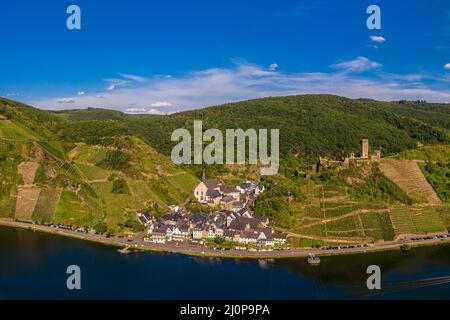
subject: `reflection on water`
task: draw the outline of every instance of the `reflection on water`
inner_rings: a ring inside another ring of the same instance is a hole
[[[144,252],[125,255],[118,254],[115,248],[93,243],[20,229],[0,227],[0,298],[121,299],[299,299],[409,298],[424,298],[437,299],[450,298],[450,246],[444,246],[415,249],[408,252],[395,251],[364,255],[323,257],[319,266],[310,266],[304,258],[272,260],[228,259],[201,257],[191,257],[169,253],[156,253]],[[78,264],[82,271],[82,290],[77,292],[68,291],[65,286],[67,265]],[[366,287],[366,268],[370,265],[379,265],[382,272],[382,291],[369,291]]]

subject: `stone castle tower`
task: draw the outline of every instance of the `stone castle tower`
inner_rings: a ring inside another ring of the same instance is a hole
[[[361,139],[360,144],[360,158],[363,159],[368,159],[369,157],[369,144],[368,139]]]

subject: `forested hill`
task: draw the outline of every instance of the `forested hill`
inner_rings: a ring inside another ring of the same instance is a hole
[[[276,184],[270,178],[260,180],[269,190],[259,199],[255,210],[256,214],[270,217],[278,226],[322,237],[322,228],[310,230],[304,226],[310,218],[324,217],[320,205],[305,209],[304,202],[321,203],[317,198],[308,198],[325,185],[328,191],[321,190],[320,194],[341,198],[351,197],[342,203],[336,203],[337,212],[327,212],[334,217],[359,208],[385,208],[387,204],[409,204],[415,201],[381,173],[377,166],[368,169],[359,167],[342,171],[326,170],[305,179],[297,174],[300,168],[312,163],[317,155],[339,156],[358,150],[359,138],[369,137],[371,147],[382,147],[384,154],[405,151],[396,156],[400,159],[427,159],[433,162],[421,164],[426,178],[443,202],[448,202],[448,164],[437,160],[444,159],[450,144],[449,131],[449,105],[418,102],[381,102],[370,100],[354,100],[328,95],[306,95],[257,99],[164,116],[132,115],[106,109],[92,109],[52,112],[41,110],[7,99],[0,99],[0,216],[22,220],[88,227],[112,234],[122,234],[128,230],[137,230],[142,227],[136,220],[135,210],[150,210],[158,215],[167,211],[167,205],[184,203],[192,197],[192,191],[202,173],[233,183],[259,178],[251,168],[231,168],[220,166],[175,166],[168,156],[173,144],[170,139],[173,130],[184,127],[192,130],[193,120],[203,120],[205,128],[280,129],[280,145],[283,158]],[[389,231],[371,237],[377,239],[393,239],[392,226],[388,217],[377,225]],[[346,224],[345,236],[352,235],[356,228],[354,224]],[[437,221],[436,216],[423,215],[423,221]],[[373,226],[370,221],[366,231],[373,232]],[[425,230],[442,230],[442,225],[437,223],[438,228]],[[414,150],[420,144],[429,145]]]
[[[450,104],[431,104],[424,102],[385,102],[363,99],[352,100],[347,98],[329,95],[302,95],[300,96],[273,97],[251,100],[211,107],[164,116],[144,115],[127,115],[115,111],[99,109],[73,110],[58,113],[70,119],[82,121],[97,119],[109,119],[121,124],[131,131],[140,135],[159,151],[169,155],[173,144],[170,140],[172,130],[182,127],[192,129],[192,120],[203,120],[204,128],[217,128],[221,129],[232,128],[276,128],[280,129],[280,148],[284,155],[291,154],[313,156],[321,155],[340,156],[358,148],[359,139],[363,137],[369,138],[371,147],[380,147],[387,154],[415,148],[419,144],[430,144],[449,143],[450,115]]]
[[[191,174],[174,165],[170,159],[162,155],[118,121],[106,119],[92,119],[80,121],[70,120],[50,112],[38,109],[10,100],[0,98],[0,218],[14,218],[20,220],[89,227],[111,234],[121,234],[127,230],[138,230],[142,228],[136,217],[135,210],[151,210],[158,214],[166,211],[167,204],[182,203],[190,199],[192,191],[198,180]]]

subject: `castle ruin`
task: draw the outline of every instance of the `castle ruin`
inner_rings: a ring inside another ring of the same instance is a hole
[[[372,154],[369,153],[369,141],[366,137],[360,140],[360,149],[358,153],[353,152],[342,160],[332,160],[325,157],[319,157],[316,168],[316,173],[322,168],[333,167],[337,168],[341,168],[341,167],[345,168],[353,164],[358,165],[358,164],[378,162],[381,160],[381,149],[374,150]]]

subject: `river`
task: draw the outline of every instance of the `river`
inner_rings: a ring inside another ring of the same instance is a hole
[[[398,250],[387,252],[329,257],[323,257],[320,266],[309,266],[304,258],[269,260],[256,260],[200,258],[168,253],[137,252],[126,255],[118,253],[116,248],[86,241],[21,229],[0,226],[0,299],[446,299],[450,298],[450,245],[446,245],[414,249],[406,253]],[[382,273],[382,290],[369,291],[366,286],[366,268],[370,265],[378,265]],[[78,265],[81,270],[81,290],[68,290],[66,286],[66,270],[69,265]]]

